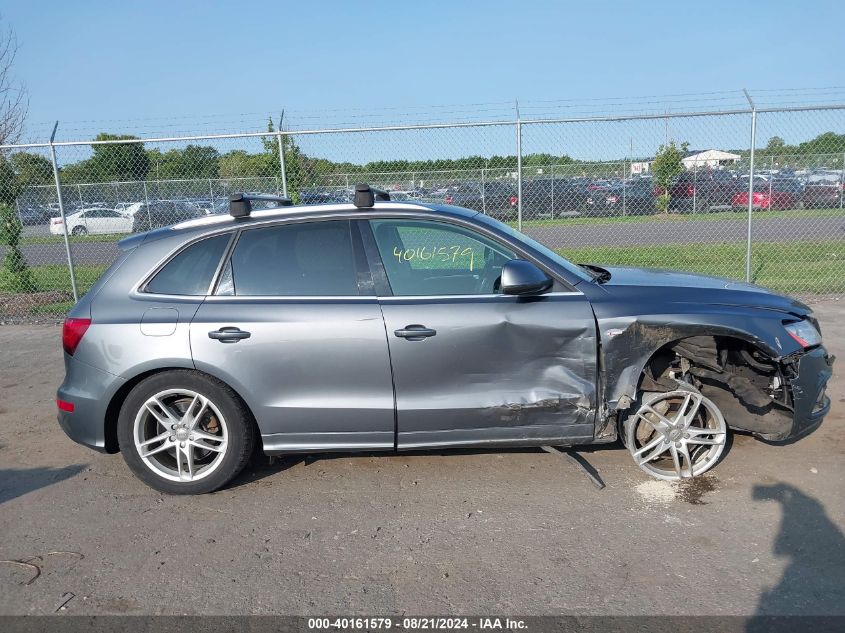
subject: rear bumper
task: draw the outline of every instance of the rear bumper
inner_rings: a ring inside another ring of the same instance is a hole
[[[57,398],[73,404],[74,411],[70,412],[59,410],[58,415],[59,424],[69,438],[78,443],[102,452],[108,452],[106,433],[106,413],[111,399],[125,381],[121,378],[76,360],[65,354],[66,375],[64,381],[57,391]]]
[[[826,386],[831,376],[834,359],[824,347],[820,346],[802,355],[798,361],[797,374],[790,382],[793,400],[793,409],[791,418],[786,418],[782,429],[775,433],[761,434],[761,438],[772,441],[792,441],[809,434],[820,426],[831,405],[830,399],[826,393]]]

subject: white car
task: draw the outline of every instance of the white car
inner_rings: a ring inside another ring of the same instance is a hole
[[[122,214],[112,209],[104,208],[87,208],[66,216],[68,229],[71,235],[108,234],[131,233],[133,226],[133,218],[129,215]],[[50,221],[50,233],[56,235],[63,235],[65,231],[61,217],[53,217]]]

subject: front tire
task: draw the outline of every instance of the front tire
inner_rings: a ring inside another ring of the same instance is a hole
[[[644,392],[635,405],[634,413],[625,420],[623,428],[623,442],[630,452],[636,465],[650,475],[659,479],[675,481],[704,474],[719,462],[727,445],[728,429],[723,415],[713,401],[702,395],[696,388],[680,383],[678,389],[668,392]]]
[[[118,420],[118,438],[121,452],[128,466],[138,478],[154,489],[171,494],[201,494],[217,490],[232,480],[246,466],[255,445],[255,426],[250,412],[241,400],[227,385],[209,375],[187,370],[173,370],[156,374],[143,380],[133,388],[122,405]]]

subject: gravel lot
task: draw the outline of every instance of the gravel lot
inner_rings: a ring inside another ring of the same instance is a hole
[[[51,614],[73,593],[62,614],[251,613],[300,614],[490,613],[535,614],[845,614],[845,458],[845,387],[839,362],[831,388],[833,410],[819,432],[790,446],[772,446],[738,435],[726,459],[711,475],[682,486],[656,481],[639,472],[619,446],[581,453],[599,470],[608,487],[600,492],[568,461],[534,450],[499,452],[456,451],[432,454],[291,457],[273,462],[258,455],[235,484],[218,493],[195,498],[161,496],[131,476],[119,455],[103,456],[71,443],[56,425],[53,396],[63,372],[56,326],[4,326],[0,334],[0,559],[30,560],[41,567],[41,576],[27,586],[31,568],[0,562],[0,614]],[[831,301],[816,305],[830,350],[845,359],[845,304]]]

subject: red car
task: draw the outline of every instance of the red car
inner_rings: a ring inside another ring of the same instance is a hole
[[[755,179],[751,202],[754,209],[788,209],[797,207],[800,196],[800,186],[790,181],[784,182],[761,180]],[[748,190],[745,189],[732,196],[732,207],[748,208]]]

